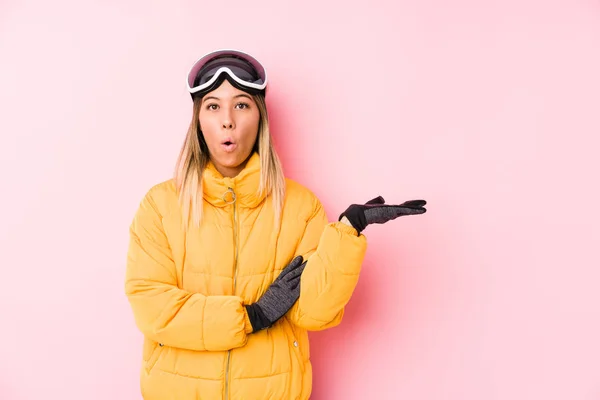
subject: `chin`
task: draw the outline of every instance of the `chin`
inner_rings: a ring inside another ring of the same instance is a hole
[[[234,153],[232,154],[221,154],[216,160],[219,164],[225,167],[230,168],[237,168],[245,162],[248,157],[244,157],[243,155]]]

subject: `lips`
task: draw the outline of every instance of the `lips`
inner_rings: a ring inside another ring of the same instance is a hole
[[[221,142],[221,147],[224,151],[229,153],[232,152],[237,148],[237,144],[234,142],[232,138],[228,138]]]

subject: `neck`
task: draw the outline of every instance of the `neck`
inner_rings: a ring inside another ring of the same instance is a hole
[[[213,163],[215,167],[215,169],[224,177],[233,178],[237,176],[244,169],[252,155],[252,152],[240,165],[233,167],[229,167],[216,164],[213,160]]]

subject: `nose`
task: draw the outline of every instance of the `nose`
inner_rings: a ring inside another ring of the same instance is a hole
[[[234,127],[234,122],[231,113],[228,111],[227,111],[223,113],[222,127],[227,130],[229,129],[233,129]]]

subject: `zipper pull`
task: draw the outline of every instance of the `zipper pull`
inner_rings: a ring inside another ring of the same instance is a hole
[[[226,204],[232,204],[236,202],[236,195],[234,191],[231,187],[228,187],[227,191],[224,193],[222,198]],[[231,201],[227,200],[228,194],[231,194]]]

